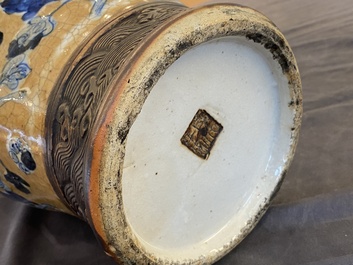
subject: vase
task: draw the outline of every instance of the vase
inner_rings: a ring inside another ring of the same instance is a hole
[[[249,8],[232,4],[210,4],[191,8],[174,1],[111,0],[79,1],[70,0],[22,1],[6,0],[0,3],[0,191],[4,195],[39,208],[58,211],[76,216],[88,222],[107,253],[117,261],[126,264],[212,264],[234,248],[253,228],[267,209],[292,161],[298,139],[302,113],[302,97],[300,76],[294,56],[284,36],[268,18]]]

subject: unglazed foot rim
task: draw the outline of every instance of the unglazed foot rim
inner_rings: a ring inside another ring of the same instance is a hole
[[[116,77],[113,83],[115,88],[100,111],[107,114],[105,120],[96,128],[97,132],[92,142],[93,150],[90,162],[90,191],[99,190],[88,194],[91,221],[98,234],[106,243],[107,251],[125,261],[140,264],[211,264],[231,250],[248,234],[264,213],[273,195],[278,188],[293,157],[297,142],[302,112],[301,85],[296,63],[288,44],[276,27],[262,15],[250,9],[231,5],[211,5],[186,12],[172,19],[136,48],[131,61],[125,64],[126,70]]]

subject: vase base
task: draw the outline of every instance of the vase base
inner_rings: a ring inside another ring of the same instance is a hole
[[[108,244],[107,249],[117,255],[122,252],[125,260],[143,264],[209,264],[217,260],[239,243],[252,229],[266,210],[271,198],[279,186],[293,156],[300,124],[301,106],[292,102],[300,102],[300,79],[292,54],[278,30],[262,16],[249,9],[231,5],[214,5],[196,9],[173,19],[150,36],[136,51],[126,70],[122,71],[114,84],[115,88],[101,112],[106,114],[106,118],[98,128],[93,144],[90,190],[100,191],[89,202],[93,222],[101,233],[97,232]]]

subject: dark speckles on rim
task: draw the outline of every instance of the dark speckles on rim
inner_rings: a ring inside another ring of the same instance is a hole
[[[261,44],[273,54],[273,59],[277,60],[280,65],[284,74],[289,72],[291,67],[292,67],[293,65],[295,70],[297,68],[286,58],[284,48],[285,50],[285,45],[283,40],[279,38],[273,39],[269,36],[274,35],[270,33],[272,32],[268,32],[264,31],[266,32],[260,32],[250,33],[250,32],[246,34],[246,38],[255,42]]]
[[[289,107],[297,106],[301,105],[302,101],[301,99],[297,99],[295,100],[291,100],[288,104]]]

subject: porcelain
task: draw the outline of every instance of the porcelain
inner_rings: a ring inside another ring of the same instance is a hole
[[[176,2],[148,1],[6,1],[1,2],[0,21],[0,108],[0,191],[5,195],[40,208],[61,211],[78,217],[88,222],[108,253],[118,262],[129,264],[212,264],[231,250],[247,235],[260,219],[280,185],[293,157],[298,139],[302,113],[302,100],[300,76],[294,56],[286,40],[274,24],[261,14],[249,8],[230,4],[212,4],[191,8]]]

